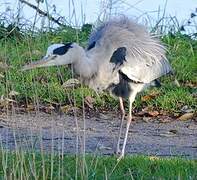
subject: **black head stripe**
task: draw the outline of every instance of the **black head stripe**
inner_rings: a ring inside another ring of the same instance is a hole
[[[53,54],[59,55],[63,55],[66,54],[67,51],[71,48],[72,48],[72,45],[71,47],[72,43],[68,43],[63,46],[57,48],[53,50]]]

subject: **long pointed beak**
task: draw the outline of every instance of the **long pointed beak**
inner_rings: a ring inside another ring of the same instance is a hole
[[[23,71],[37,68],[41,67],[45,67],[52,66],[56,65],[54,60],[55,58],[55,56],[50,56],[48,57],[44,57],[43,59],[36,61],[33,62],[29,64],[24,65],[21,70]]]

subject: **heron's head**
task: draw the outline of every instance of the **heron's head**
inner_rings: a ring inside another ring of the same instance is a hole
[[[81,48],[78,44],[74,43],[68,43],[66,44],[54,44],[49,46],[47,50],[46,54],[42,59],[33,62],[24,66],[23,66],[22,70],[27,70],[36,68],[41,67],[55,66],[71,64],[78,60],[77,54],[78,52]]]

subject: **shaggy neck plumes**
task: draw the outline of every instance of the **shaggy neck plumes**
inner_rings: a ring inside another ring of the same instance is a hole
[[[88,79],[92,77],[97,71],[97,65],[95,61],[90,57],[92,56],[87,56],[87,54],[85,50],[80,46],[78,45],[79,46],[75,46],[75,51],[77,52],[74,52],[73,57],[73,64],[75,73],[79,75],[81,77],[86,79],[86,78]]]

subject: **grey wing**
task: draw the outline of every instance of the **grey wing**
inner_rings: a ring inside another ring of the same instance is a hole
[[[100,68],[102,72],[108,73],[112,72],[111,76],[117,73],[116,72],[120,71],[133,81],[137,81],[145,83],[148,83],[156,79],[165,74],[169,73],[172,69],[165,55],[165,49],[158,39],[152,36],[146,31],[144,26],[139,25],[131,21],[126,18],[116,20],[112,21],[106,23],[101,26],[90,35],[88,47],[89,51],[91,49],[94,54],[95,59],[101,68]],[[107,66],[109,66],[107,70],[106,69]]]
[[[132,63],[126,62],[120,67],[120,71],[123,73],[130,79],[137,82],[148,83],[162,76],[171,72],[172,70],[172,69],[167,59],[160,59],[162,60],[155,62],[156,61],[152,61],[152,63],[144,63],[141,61],[135,62],[137,63]]]
[[[112,72],[113,71],[120,71],[124,74],[131,80],[137,82],[145,83],[149,83],[154,80],[162,76],[163,75],[167,74],[172,71],[172,69],[168,61],[163,54],[159,53],[153,53],[154,56],[150,55],[152,54],[147,55],[145,51],[143,55],[143,51],[141,52],[141,56],[136,57],[136,56],[131,55],[131,54],[126,47],[120,47],[115,50],[112,55],[110,59],[110,63],[114,64]]]
[[[96,42],[97,44],[102,37],[104,32],[105,26],[105,24],[104,24],[97,29],[92,32],[89,38],[88,43],[87,50],[89,50],[95,47],[96,46]]]

